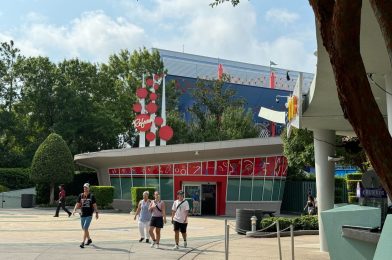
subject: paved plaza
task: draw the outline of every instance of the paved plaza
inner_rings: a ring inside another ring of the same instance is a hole
[[[61,211],[59,219],[53,217],[54,210],[34,209],[0,209],[0,259],[70,259],[74,258],[86,260],[91,259],[160,259],[224,259],[224,217],[190,217],[188,229],[188,248],[181,248],[177,251],[173,251],[173,233],[171,224],[166,225],[162,232],[161,249],[154,249],[145,243],[139,243],[139,234],[136,221],[133,220],[133,215],[122,213],[101,212],[99,219],[92,222],[90,232],[94,244],[83,249],[79,248],[82,233],[79,222],[79,217],[75,216],[68,218],[65,213]],[[230,254],[229,259],[279,259],[276,238],[248,238],[237,234],[231,229],[230,242]],[[329,259],[328,254],[319,252],[318,236],[299,236],[295,238],[296,245],[295,249],[296,259],[314,259],[323,260]],[[283,259],[291,259],[289,238],[282,238],[282,245]]]

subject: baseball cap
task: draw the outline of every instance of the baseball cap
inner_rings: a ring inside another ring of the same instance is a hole
[[[184,195],[184,192],[182,190],[178,190],[177,193],[177,195]]]
[[[90,184],[88,183],[86,183],[82,186],[88,188],[89,190]]]

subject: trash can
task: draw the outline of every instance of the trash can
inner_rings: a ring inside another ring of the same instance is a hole
[[[256,229],[260,229],[260,222],[263,216],[263,210],[251,209],[236,209],[236,232],[239,234],[246,234],[246,231],[251,231],[251,218],[252,216],[256,216],[258,220],[257,219]]]
[[[35,194],[22,194],[21,197],[21,207],[24,208],[31,208],[33,207],[34,195]]]

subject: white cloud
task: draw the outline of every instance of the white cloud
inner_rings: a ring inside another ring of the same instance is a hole
[[[57,26],[41,22],[28,24],[20,29],[20,36],[15,38],[15,42],[25,55],[47,55],[58,60],[74,57],[80,57],[94,61],[106,61],[110,54],[117,52],[121,49],[135,49],[148,43],[144,30],[120,17],[114,20],[101,11],[93,11],[84,13],[78,18],[63,26]]]
[[[274,8],[267,11],[265,17],[266,21],[271,22],[277,22],[286,25],[290,24],[298,20],[299,16],[298,14],[287,11],[289,10],[283,9],[276,9]]]

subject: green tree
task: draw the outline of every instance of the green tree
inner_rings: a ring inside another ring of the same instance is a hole
[[[55,184],[72,182],[74,170],[73,157],[65,141],[57,134],[51,133],[38,148],[34,156],[31,167],[30,178],[33,182],[40,184],[45,184],[50,185],[50,203],[54,203],[54,192]]]

